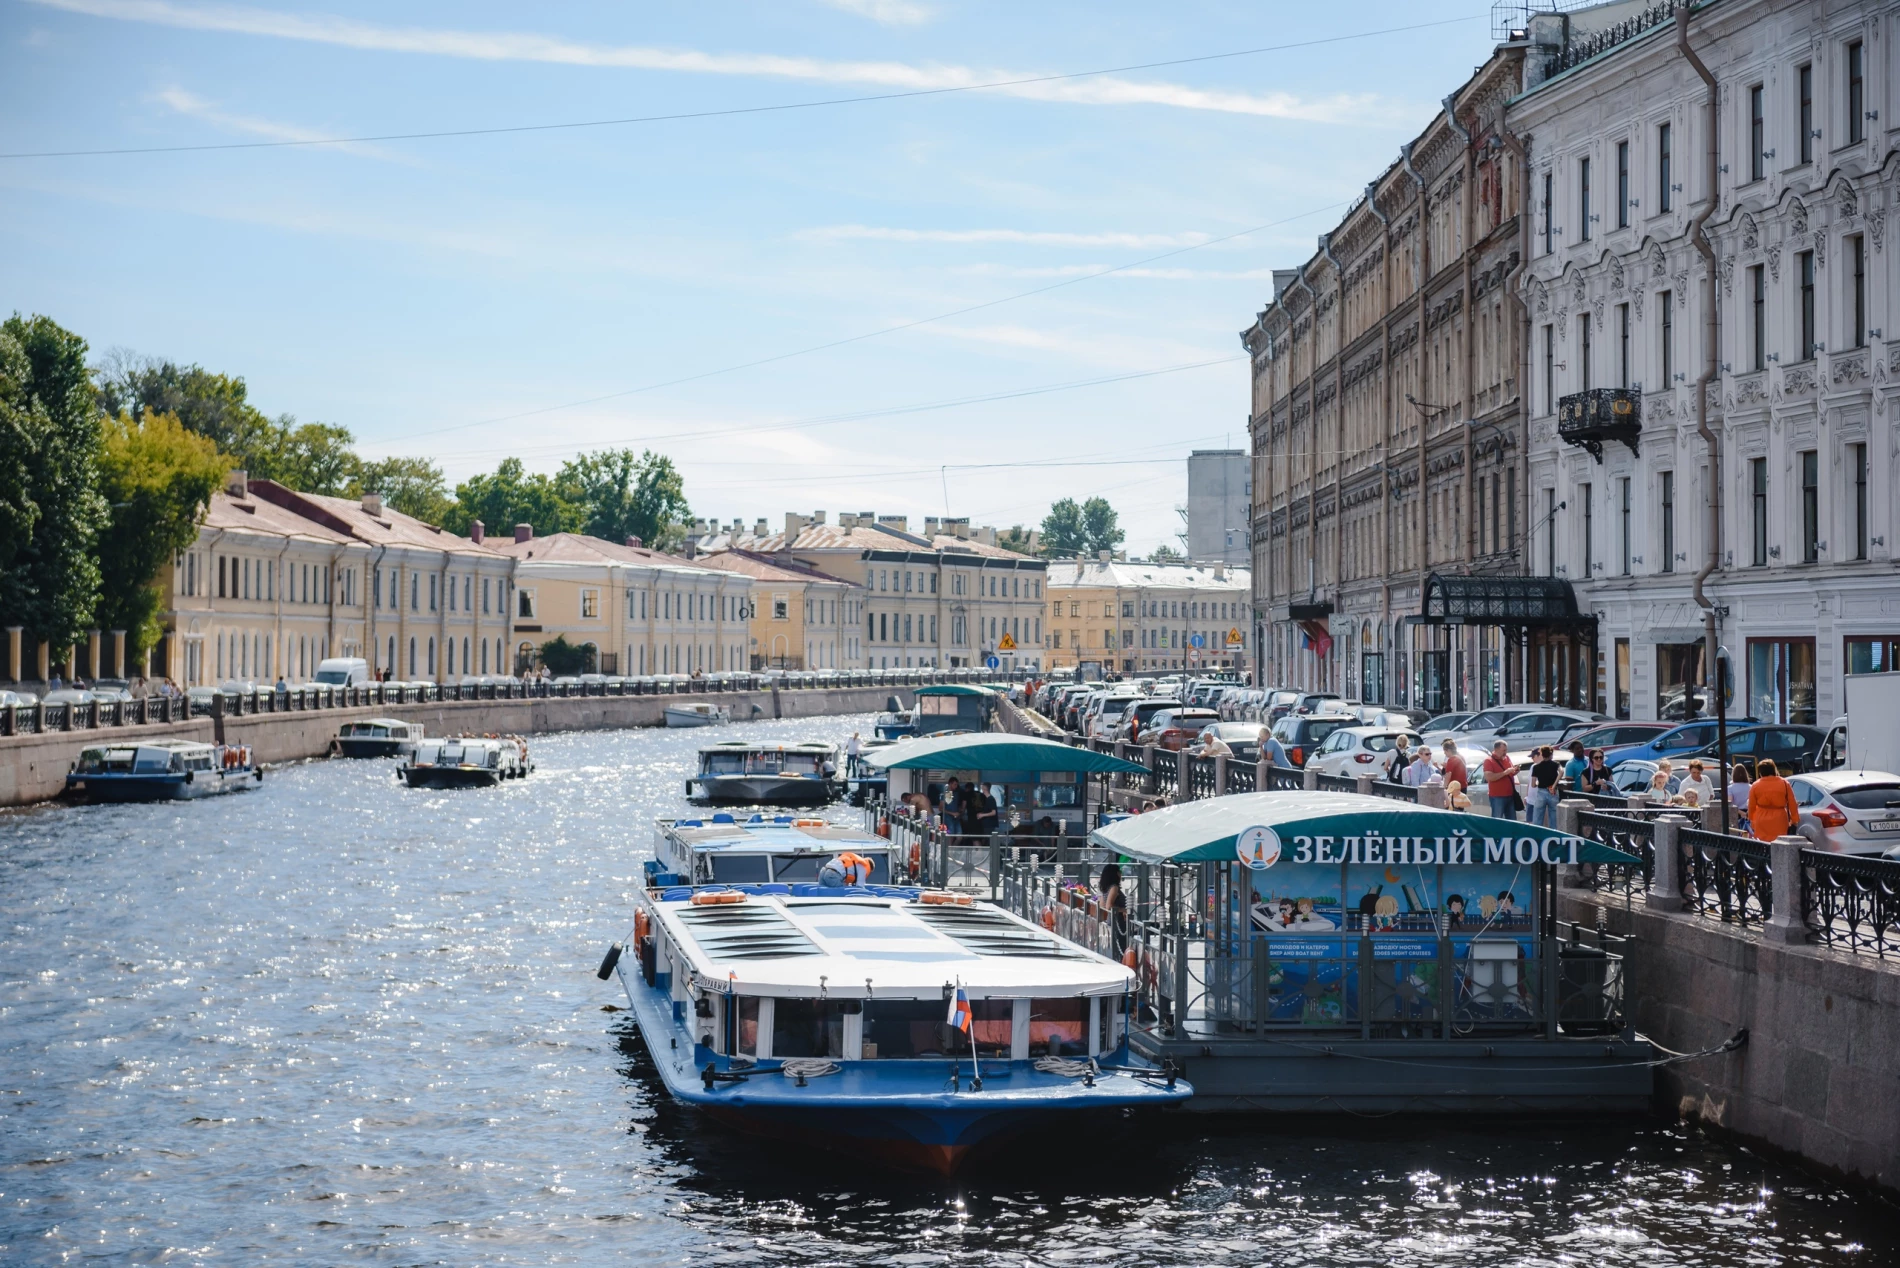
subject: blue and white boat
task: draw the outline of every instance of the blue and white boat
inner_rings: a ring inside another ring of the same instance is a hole
[[[681,885],[818,882],[822,865],[847,852],[865,860],[868,881],[879,884],[909,878],[910,859],[894,856],[892,841],[858,827],[833,823],[818,817],[754,814],[742,819],[730,813],[717,812],[707,817],[657,821],[655,857],[644,864],[649,888]]]
[[[1135,985],[1131,971],[986,903],[945,893],[879,886],[766,885],[654,888],[641,896],[631,936],[609,950],[599,976],[618,975],[661,1078],[674,1097],[738,1128],[946,1174],[1007,1139],[1126,1110],[1180,1105],[1192,1094],[1187,1083],[1130,1053],[1126,1002]]]
[[[725,741],[699,750],[700,773],[685,783],[688,798],[713,804],[817,806],[836,800],[843,790],[838,775],[838,749],[835,744],[812,741],[786,745]]]
[[[248,746],[224,745],[181,739],[157,739],[90,746],[82,750],[66,779],[67,792],[97,801],[136,802],[196,799],[256,787],[264,777]]]

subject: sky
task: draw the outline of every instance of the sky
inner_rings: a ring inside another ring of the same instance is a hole
[[[421,454],[456,482],[512,456],[549,473],[576,452],[615,445],[658,450],[678,462],[696,515],[781,524],[786,511],[970,516],[975,523],[1036,525],[1056,498],[1106,496],[1139,554],[1175,540],[1190,450],[1245,446],[1249,378],[1238,336],[1271,296],[1271,269],[1295,265],[1490,50],[1489,4],[1371,0],[1345,8],[1307,3],[952,3],[948,0],[730,0],[717,4],[376,4],[321,0],[293,7],[177,0],[0,0],[0,310],[47,314],[91,343],[242,375],[263,410],[349,427],[365,455]]]

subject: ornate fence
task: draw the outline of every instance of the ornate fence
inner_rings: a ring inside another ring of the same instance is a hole
[[[1773,896],[1769,845],[1752,839],[1687,828],[1677,832],[1685,909],[1744,926],[1759,925],[1773,915]]]
[[[1590,839],[1641,858],[1642,864],[1595,864],[1584,870],[1585,879],[1595,888],[1607,892],[1626,894],[1647,892],[1655,873],[1654,826],[1651,821],[1596,811],[1583,811],[1578,814],[1579,833]]]
[[[1802,851],[1801,904],[1813,940],[1826,946],[1883,956],[1889,951],[1900,951],[1900,939],[1895,938],[1895,925],[1900,916],[1900,861],[1868,857],[1847,856],[1817,851]]]

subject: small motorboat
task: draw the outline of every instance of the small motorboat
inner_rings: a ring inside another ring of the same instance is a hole
[[[917,733],[917,715],[915,709],[906,709],[899,698],[895,695],[888,697],[885,711],[877,715],[874,721],[874,733],[877,739],[895,740],[909,737]]]
[[[868,880],[879,884],[909,877],[909,860],[900,856],[893,862],[891,841],[864,829],[807,816],[753,814],[743,819],[721,811],[708,817],[658,821],[655,857],[644,864],[648,887],[715,883],[817,882],[824,864],[846,852],[860,858]]]
[[[397,777],[411,787],[439,788],[492,786],[505,780],[525,778],[533,769],[526,741],[518,736],[460,736],[424,739],[418,742],[409,759],[397,766]]]
[[[94,801],[137,802],[196,799],[255,787],[264,777],[248,746],[215,744],[181,739],[159,739],[92,746],[83,750],[66,778],[67,791]]]
[[[1125,1000],[1136,987],[1133,971],[988,904],[960,895],[881,885],[766,884],[716,888],[677,886],[641,894],[628,942],[610,947],[598,976],[619,977],[657,1070],[673,1097],[737,1128],[946,1175],[1015,1136],[1057,1142],[1074,1126],[1121,1112],[1180,1105],[1193,1094],[1188,1084],[1130,1051]]]
[[[888,774],[883,768],[871,765],[866,759],[874,752],[891,746],[897,741],[885,739],[862,741],[860,755],[846,761],[846,799],[850,805],[862,807],[873,798],[885,798],[888,790]]]
[[[670,728],[701,727],[724,724],[730,722],[730,713],[727,708],[706,702],[689,702],[667,705],[664,710],[665,724]]]
[[[838,748],[834,743],[814,742],[780,745],[727,741],[700,749],[700,773],[685,783],[688,798],[715,804],[819,805],[835,800],[843,790],[838,779]]]
[[[414,753],[417,744],[424,736],[424,725],[387,718],[374,718],[342,724],[333,746],[336,753],[344,758],[366,758],[400,756]]]

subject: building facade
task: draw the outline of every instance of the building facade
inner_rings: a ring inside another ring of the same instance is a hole
[[[1896,259],[1883,252],[1900,170],[1895,8],[1888,3],[1725,0],[1690,17],[1686,41],[1716,81],[1713,91],[1680,48],[1675,23],[1665,10],[1643,12],[1614,38],[1568,39],[1554,16],[1532,19],[1530,87],[1509,109],[1510,127],[1530,139],[1535,244],[1523,284],[1532,319],[1529,560],[1536,574],[1569,582],[1597,629],[1582,688],[1604,711],[1635,718],[1678,717],[1707,677],[1704,613],[1712,607],[1738,679],[1730,711],[1770,721],[1828,724],[1841,710],[1844,673],[1892,669],[1900,638],[1895,542],[1900,540],[1900,448],[1893,437],[1900,378]],[[1704,210],[1714,265],[1714,343],[1710,343],[1709,271],[1692,230]],[[1697,380],[1713,369],[1704,438],[1697,419]],[[1717,154],[1712,188],[1708,156],[1711,100]]]
[[[811,568],[787,556],[764,556],[749,551],[729,550],[696,556],[698,566],[737,573],[751,579],[754,594],[749,606],[748,650],[750,669],[860,669],[862,640],[857,636],[863,599],[861,587]]]
[[[1184,546],[1189,560],[1245,568],[1250,562],[1252,483],[1251,461],[1245,449],[1193,450],[1187,461],[1188,495],[1184,510],[1185,522]]]
[[[1044,660],[1047,668],[1089,666],[1109,674],[1240,669],[1250,665],[1251,581],[1248,571],[1219,564],[1174,565],[1100,559],[1051,560],[1048,573],[1049,613]]]

